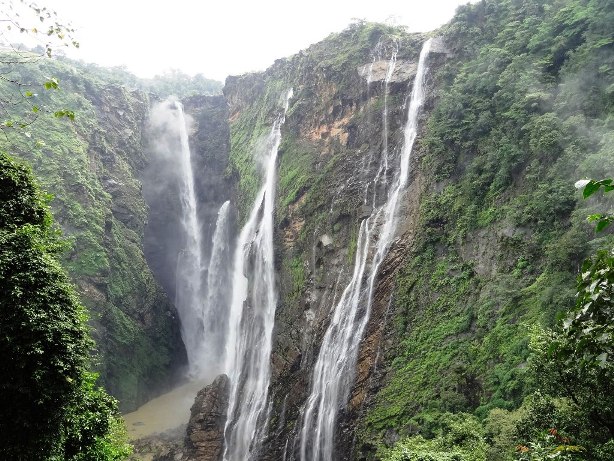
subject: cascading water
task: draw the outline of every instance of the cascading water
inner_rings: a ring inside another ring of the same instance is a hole
[[[379,168],[373,181],[374,186],[373,201],[373,206],[375,207],[377,196],[377,189],[380,182],[382,187],[385,188],[387,184],[388,162],[389,153],[388,150],[388,136],[389,132],[388,111],[388,86],[396,65],[396,57],[399,49],[395,49],[392,54],[388,67],[384,83],[384,108],[382,114],[382,152],[381,152]],[[394,46],[398,46],[396,42]]]
[[[223,371],[225,351],[225,336],[228,323],[228,316],[227,307],[230,301],[230,291],[227,282],[231,276],[229,250],[230,202],[226,201],[220,208],[218,212],[215,229],[212,240],[211,254],[207,274],[207,293],[205,297],[202,312],[203,335],[198,356],[199,375],[215,376]]]
[[[179,195],[181,207],[181,221],[185,244],[178,256],[176,274],[176,307],[180,316],[181,332],[188,358],[188,376],[196,380],[209,380],[224,370],[225,336],[228,320],[227,308],[230,296],[229,287],[224,281],[230,279],[229,232],[229,216],[230,202],[226,202],[220,207],[211,244],[211,255],[208,264],[203,258],[202,228],[198,218],[198,203],[195,188],[195,182],[188,136],[188,125],[182,104],[172,98],[156,109],[159,130],[164,128],[165,132],[172,135],[173,141],[166,145],[169,152],[177,159],[178,170]],[[177,150],[177,137],[180,145]]]
[[[202,307],[203,291],[201,227],[198,221],[197,204],[187,126],[182,104],[178,101],[174,101],[175,112],[173,110],[180,141],[180,153],[178,160],[180,175],[180,198],[182,213],[181,221],[185,236],[185,246],[180,253],[177,261],[176,280],[176,307],[181,320],[181,332],[188,358],[189,374],[196,378],[200,372],[200,362],[203,338],[203,330]]]
[[[257,429],[265,427],[270,369],[271,342],[277,298],[275,287],[273,243],[273,218],[275,199],[277,153],[281,140],[281,130],[292,93],[291,89],[286,95],[283,113],[275,121],[267,140],[265,157],[262,162],[265,166],[263,185],[257,195],[248,219],[240,234],[235,252],[232,285],[232,299],[227,338],[227,368],[231,383],[228,415],[225,431],[225,444],[224,461],[246,461],[257,448],[259,436]]]
[[[422,47],[408,111],[408,118],[404,131],[404,144],[401,152],[399,165],[392,184],[387,191],[387,198],[384,204],[374,208],[370,216],[361,222],[352,278],[342,294],[334,309],[333,317],[323,339],[312,376],[311,391],[306,403],[300,437],[300,461],[333,461],[335,427],[339,409],[346,404],[354,373],[354,368],[360,342],[369,317],[376,276],[380,265],[387,253],[396,231],[399,199],[408,182],[411,154],[417,133],[419,111],[424,99],[424,77],[426,73],[426,61],[432,40],[428,40]],[[387,153],[380,158],[380,166],[374,180],[379,180],[380,170],[387,168]],[[389,63],[386,81],[391,78],[396,58],[395,52]],[[373,195],[378,190],[375,184]],[[387,152],[387,139],[384,144]],[[387,99],[385,96],[385,112]]]

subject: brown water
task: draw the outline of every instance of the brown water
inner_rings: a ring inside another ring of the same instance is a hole
[[[130,439],[136,439],[177,428],[184,424],[188,423],[190,415],[190,408],[198,391],[203,388],[206,383],[199,381],[195,381],[180,386],[148,402],[133,412],[122,415],[127,428]]]

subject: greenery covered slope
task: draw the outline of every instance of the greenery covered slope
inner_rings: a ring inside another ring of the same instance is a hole
[[[435,77],[439,99],[421,142],[426,151],[420,168],[431,183],[422,202],[420,228],[409,261],[398,278],[392,336],[394,345],[385,352],[389,374],[361,424],[361,439],[379,444],[383,435],[420,433],[429,437],[448,424],[444,412],[468,412],[485,419],[494,408],[513,409],[520,406],[525,396],[540,386],[540,376],[526,373],[530,327],[536,325],[548,326],[574,305],[575,278],[583,259],[595,249],[612,244],[612,234],[596,238],[584,218],[595,211],[580,201],[573,185],[578,178],[611,176],[614,171],[614,39],[611,29],[614,19],[611,1],[485,1],[463,7],[442,33],[455,54]],[[590,207],[612,207],[602,200]]]
[[[141,130],[148,112],[148,98],[144,93],[105,81],[100,75],[61,61],[43,59],[18,66],[7,65],[2,71],[7,78],[0,86],[3,100],[20,100],[9,80],[21,81],[20,92],[29,91],[33,95],[13,108],[7,117],[17,118],[18,112],[36,110],[40,116],[33,124],[15,131],[5,130],[7,136],[0,139],[0,148],[28,161],[45,189],[54,196],[51,206],[70,243],[70,249],[63,254],[63,262],[90,312],[101,362],[99,368],[103,384],[115,396],[119,398],[123,409],[133,408],[158,389],[168,384],[173,362],[180,362],[181,353],[177,322],[173,317],[173,308],[147,266],[143,253],[143,230],[147,214],[137,175],[146,161],[142,147]],[[74,110],[74,119],[49,117],[48,111]],[[60,81],[60,89],[43,90],[42,83],[52,76]]]
[[[87,315],[57,258],[58,253],[64,247],[57,230],[53,226],[47,203],[48,197],[40,192],[28,168],[0,152],[0,332],[0,356],[3,366],[3,377],[0,383],[0,406],[2,410],[0,421],[0,455],[3,459],[31,461],[42,460],[115,460],[124,458],[130,451],[122,440],[123,425],[119,417],[116,401],[94,384],[97,377],[89,372],[91,340],[86,322]]]

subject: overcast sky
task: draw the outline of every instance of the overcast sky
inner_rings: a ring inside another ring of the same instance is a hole
[[[74,57],[107,66],[125,65],[131,71],[142,77],[150,77],[172,68],[179,69],[189,74],[202,73],[207,77],[222,80],[228,75],[266,69],[276,59],[291,55],[324,38],[331,33],[342,30],[355,18],[406,25],[410,31],[429,31],[448,21],[459,4],[467,3],[467,0],[341,0],[222,0],[214,3],[206,0],[106,0],[97,2],[85,0],[38,0],[39,4],[55,10],[60,18],[71,23],[77,30],[76,37],[80,43],[80,49],[69,53]]]

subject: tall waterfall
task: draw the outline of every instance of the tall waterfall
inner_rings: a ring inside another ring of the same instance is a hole
[[[396,231],[399,199],[408,182],[411,154],[417,133],[418,117],[424,98],[424,78],[427,69],[425,65],[430,48],[430,39],[422,47],[408,111],[408,118],[404,131],[404,142],[394,179],[387,191],[387,198],[383,205],[374,208],[370,216],[361,222],[352,277],[334,308],[333,316],[323,339],[317,360],[313,371],[310,395],[306,403],[301,434],[300,460],[305,461],[332,461],[337,417],[340,408],[345,406],[352,383],[359,346],[369,317],[376,277],[380,265],[387,253]],[[379,174],[388,167],[387,139],[383,143],[387,154],[381,156],[380,165],[374,181],[379,181]],[[396,54],[392,54],[386,78],[385,91],[396,60]],[[375,184],[373,195],[378,190]],[[387,109],[385,96],[385,114]]]
[[[277,154],[281,139],[281,130],[292,93],[291,89],[286,95],[283,113],[278,116],[268,136],[263,163],[265,167],[263,184],[257,195],[248,219],[240,234],[234,258],[234,271],[232,279],[232,300],[227,339],[227,368],[231,382],[231,387],[225,431],[225,447],[224,460],[246,461],[257,448],[260,434],[266,425],[267,416],[265,409],[267,404],[270,373],[270,359],[272,334],[277,298],[275,287],[273,241],[273,218],[275,199]]]
[[[177,264],[175,273],[176,293],[176,307],[180,316],[181,332],[188,358],[188,374],[190,378],[201,380],[209,379],[224,371],[225,337],[228,320],[227,307],[230,301],[230,285],[224,282],[231,278],[230,235],[230,202],[225,202],[219,209],[210,248],[211,255],[209,261],[202,255],[207,253],[203,247],[209,243],[203,241],[203,230],[198,215],[198,201],[195,186],[195,178],[188,136],[188,117],[184,113],[182,104],[174,98],[170,98],[151,109],[150,122],[155,134],[155,155],[168,159],[170,168],[166,178],[172,177],[179,190],[181,237],[183,245],[177,256]]]
[[[197,204],[190,148],[189,146],[187,125],[182,104],[178,101],[174,101],[176,124],[180,142],[180,150],[178,158],[178,164],[180,172],[180,199],[182,212],[181,221],[185,236],[185,246],[180,253],[177,261],[176,280],[176,305],[181,321],[181,332],[188,358],[189,374],[196,377],[200,372],[200,357],[202,348],[203,328],[202,310],[203,288],[203,272],[201,229],[197,214]]]

